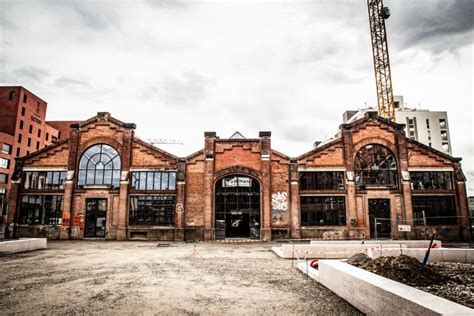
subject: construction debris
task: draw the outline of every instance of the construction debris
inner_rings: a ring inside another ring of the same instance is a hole
[[[380,257],[376,259],[364,258],[360,253],[347,260],[350,264],[393,280],[419,289],[474,309],[474,264],[464,263],[456,263],[440,262],[424,265],[416,259],[405,255],[401,255],[397,257]]]

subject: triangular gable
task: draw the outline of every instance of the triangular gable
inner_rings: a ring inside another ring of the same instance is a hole
[[[27,155],[17,158],[15,159],[23,161],[31,160],[41,155],[49,154],[60,148],[65,144],[69,143],[68,139],[64,139],[41,149],[33,152]],[[64,163],[67,164],[67,161]]]
[[[327,150],[331,147],[337,144],[340,144],[341,142],[341,138],[339,137],[325,144],[319,146],[301,155],[296,158],[298,161],[307,159],[309,157],[322,153]]]
[[[228,138],[230,139],[245,139],[245,137],[238,131],[236,131],[233,135]]]
[[[462,158],[456,157],[451,156],[445,153],[434,148],[428,146],[422,143],[415,140],[409,139],[411,138],[406,138],[408,143],[410,143],[417,147],[424,149],[422,150],[428,151],[435,155],[440,156],[445,159],[451,160],[451,161],[455,162],[459,162],[463,159]]]
[[[133,123],[125,123],[111,116],[112,115],[108,112],[98,112],[97,115],[91,118],[81,122],[77,124],[72,124],[72,126],[76,126],[80,128],[83,128],[94,123],[102,121],[103,122],[110,122],[119,127],[124,128],[128,128],[135,129],[136,125]]]
[[[22,162],[20,164],[24,166],[33,165],[40,167],[66,167],[68,163],[69,153],[69,144],[68,139],[64,139],[64,140],[34,152],[26,156],[17,159]]]
[[[132,146],[133,150],[132,159],[132,167],[139,166],[165,165],[173,165],[177,163],[179,158],[176,156],[163,150],[156,147],[138,138],[134,138]]]
[[[349,129],[354,130],[365,125],[370,121],[376,121],[388,127],[395,129],[404,130],[405,128],[405,124],[399,124],[384,118],[373,112],[367,112],[363,117],[350,123],[340,125],[340,129]]]

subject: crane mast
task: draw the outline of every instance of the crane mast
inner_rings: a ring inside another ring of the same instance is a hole
[[[386,7],[383,6],[383,0],[367,0],[370,26],[375,76],[377,95],[377,106],[379,115],[392,121],[395,121],[395,110],[393,96],[391,74],[386,30],[385,25],[385,21],[390,15],[390,10]]]

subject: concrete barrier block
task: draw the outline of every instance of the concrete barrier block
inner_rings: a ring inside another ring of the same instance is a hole
[[[309,267],[309,262],[303,261],[304,262],[299,262],[297,266],[299,270],[306,274],[311,278],[319,282],[319,271],[310,266]]]
[[[319,282],[357,308],[362,312],[369,315],[444,315],[448,314],[473,315],[473,310],[445,299],[403,284],[391,280],[342,262],[338,260],[321,260],[319,263]]]
[[[406,245],[408,249],[409,248],[428,248],[430,241],[428,240],[365,240],[364,244],[369,246],[385,244],[383,245],[398,244]],[[325,240],[310,241],[310,245],[322,245],[326,244],[331,245],[336,245],[340,244],[351,245],[362,244],[361,240],[339,240],[335,241]],[[441,248],[443,243],[439,240],[434,240],[434,244],[436,244],[435,248]]]
[[[18,240],[12,240],[0,242],[0,253],[17,253],[30,251],[42,249],[47,249],[47,238],[23,238]]]
[[[449,262],[470,263],[474,263],[474,249],[470,249],[442,248],[431,249],[428,262]],[[383,249],[383,252],[379,249],[369,249],[367,254],[370,258],[375,259],[381,256],[398,256],[402,254],[415,258],[421,262],[423,262],[426,253],[426,249],[420,249],[410,248],[408,249]]]
[[[372,246],[357,244],[289,244],[285,244],[279,249],[274,250],[276,254],[283,258],[323,258],[342,259],[349,258],[353,255],[364,250],[375,247],[377,246]],[[400,248],[404,249],[408,246],[399,244],[389,244],[387,245],[384,244],[380,245],[383,249]]]

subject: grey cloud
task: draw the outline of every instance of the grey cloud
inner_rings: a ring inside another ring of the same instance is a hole
[[[12,75],[16,78],[21,81],[40,81],[44,79],[44,77],[48,77],[50,75],[48,71],[44,69],[32,66],[28,67],[26,67],[17,69],[12,72]]]
[[[18,27],[16,23],[13,22],[7,14],[8,14],[9,10],[7,10],[7,4],[3,2],[0,5],[0,12],[1,10],[0,17],[0,29],[7,29],[12,30],[17,28]]]
[[[0,83],[3,85],[15,85],[21,83],[12,73],[5,71],[0,71]]]
[[[325,42],[321,45],[315,42],[307,50],[303,50],[297,51],[293,59],[293,62],[298,63],[308,63],[319,62],[328,58],[337,53],[338,49],[335,43]]]
[[[180,8],[185,6],[185,4],[183,1],[175,0],[147,0],[144,2],[150,6],[150,7],[154,8],[171,9]]]
[[[205,99],[209,87],[213,86],[217,83],[214,78],[210,78],[194,72],[189,72],[184,74],[182,78],[166,78],[163,82],[159,91],[159,93],[166,103],[172,105],[180,106],[194,104]]]
[[[454,51],[458,48],[468,44],[472,43],[473,19],[474,2],[471,0],[454,0],[448,1],[444,0],[428,1],[394,2],[390,5],[392,9],[392,17],[387,21],[390,42],[390,24],[392,24],[395,37],[394,43],[404,49],[420,45],[429,50],[435,53],[441,53],[445,51]]]
[[[293,124],[286,127],[282,130],[282,134],[284,139],[292,142],[297,142],[310,143],[315,141],[316,135],[321,134],[321,131],[317,132],[314,128],[311,127],[306,124]]]
[[[0,41],[0,47],[13,47],[13,44],[10,42],[6,41],[2,41],[1,43]]]
[[[86,88],[90,87],[90,84],[84,80],[81,80],[63,76],[55,80],[55,85],[59,87],[64,87],[81,88]]]
[[[75,2],[72,7],[75,13],[77,14],[81,21],[85,26],[97,31],[103,31],[108,29],[112,27],[119,27],[119,20],[115,13],[114,8],[112,2],[109,3],[105,2]]]

